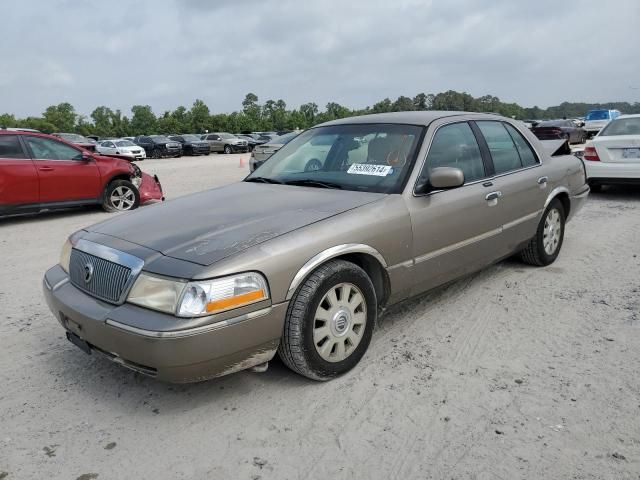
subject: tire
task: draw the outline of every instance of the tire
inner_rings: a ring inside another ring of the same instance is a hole
[[[558,255],[561,249],[563,241],[565,228],[565,212],[562,203],[555,197],[551,202],[545,211],[541,219],[534,237],[520,254],[522,260],[526,263],[536,266],[547,266],[554,262]]]
[[[162,158],[162,155],[160,150],[156,148],[155,150],[154,148],[151,154],[151,158],[155,159],[159,159]]]
[[[375,290],[369,277],[365,271],[353,263],[341,260],[332,260],[317,268],[296,291],[287,310],[282,338],[278,349],[278,353],[283,362],[292,370],[308,378],[318,381],[325,381],[345,373],[354,367],[360,360],[366,351],[370,342],[377,315],[377,302]],[[321,316],[326,316],[327,320],[323,320]]]
[[[120,211],[127,211],[137,209],[140,203],[140,197],[138,189],[130,182],[126,180],[114,180],[106,187],[103,203],[102,205],[104,210],[109,212]]]
[[[223,150],[225,154],[230,154],[232,153],[232,149],[230,145],[225,145]]]

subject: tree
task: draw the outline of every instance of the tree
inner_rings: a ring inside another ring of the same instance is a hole
[[[74,108],[71,104],[64,102],[66,103],[61,103],[55,106],[49,106],[43,114],[43,118],[46,122],[55,126],[55,129],[61,132],[73,132],[76,125],[77,114],[75,112]]]
[[[202,133],[211,128],[211,117],[209,108],[201,99],[196,99],[193,104],[189,113],[190,121],[190,126],[193,131],[198,133]]]
[[[98,106],[90,115],[94,126],[93,130],[96,135],[103,136],[111,136],[115,135],[113,125],[114,112],[109,108],[105,106]]]
[[[410,98],[405,96],[401,96],[392,104],[392,111],[411,111],[415,110],[415,106],[413,100]]]
[[[131,109],[132,113],[133,113],[131,121],[131,132],[134,136],[141,135],[146,135],[153,134],[156,130],[157,120],[150,106],[148,105],[134,105]]]
[[[413,99],[414,109],[422,111],[425,110],[429,110],[432,108],[434,96],[432,93],[427,95],[423,93],[418,93]]]
[[[6,113],[1,115],[0,116],[0,128],[5,127],[14,127],[18,125],[18,121],[13,114],[10,114]]]
[[[372,109],[372,113],[380,113],[391,112],[393,107],[391,100],[389,98],[385,98],[385,99],[373,105]]]
[[[243,108],[243,112],[248,119],[251,124],[254,128],[248,128],[248,130],[253,130],[257,129],[260,123],[261,119],[261,108],[258,102],[258,96],[252,93],[248,93],[242,103]]]
[[[310,102],[300,106],[300,112],[304,120],[304,124],[300,126],[303,128],[307,128],[313,125],[316,117],[318,113],[318,104]]]

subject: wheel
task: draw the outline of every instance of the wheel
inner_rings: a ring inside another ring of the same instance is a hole
[[[153,150],[151,154],[151,158],[156,159],[160,159],[162,156],[161,151],[157,148]]]
[[[280,357],[290,369],[308,378],[319,381],[325,381],[349,371],[360,361],[370,342],[377,315],[377,303],[375,291],[372,283],[365,271],[353,263],[341,260],[331,260],[314,271],[297,290],[290,303],[286,315],[283,334],[278,351]]]
[[[138,189],[130,182],[126,180],[113,180],[108,186],[106,190],[103,202],[103,208],[107,211],[126,211],[135,209],[139,206],[140,198]]]
[[[564,136],[564,138],[570,146],[571,142],[571,137],[570,133],[566,133]]]
[[[232,149],[230,145],[225,145],[224,148],[224,153],[226,154],[230,154],[232,153]]]
[[[313,158],[308,161],[305,165],[304,170],[305,172],[316,171],[320,170],[322,167],[322,163],[317,159]]]
[[[522,260],[526,263],[537,266],[545,266],[554,262],[558,255],[562,246],[564,236],[565,222],[565,212],[562,204],[556,197],[549,205],[545,211],[539,224],[535,235],[521,253]]]

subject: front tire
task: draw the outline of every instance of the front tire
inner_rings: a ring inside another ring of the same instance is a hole
[[[223,150],[225,154],[230,154],[232,153],[232,149],[230,145],[225,145]]]
[[[561,202],[555,197],[551,202],[545,211],[539,224],[535,235],[530,241],[520,255],[522,260],[526,263],[536,266],[547,266],[554,262],[558,255],[562,246],[564,235],[566,217],[565,211]]]
[[[162,158],[162,154],[160,150],[160,149],[157,149],[157,148],[152,151],[151,158],[155,159],[159,159]]]
[[[308,378],[319,381],[325,381],[347,372],[358,363],[368,348],[377,316],[377,302],[375,290],[369,277],[363,269],[353,263],[341,260],[332,260],[317,268],[296,291],[289,305],[286,316],[283,334],[278,351],[280,358],[292,370]]]
[[[131,182],[124,180],[114,180],[107,187],[102,205],[104,210],[108,212],[123,211],[128,211],[138,208],[140,201],[139,191]]]

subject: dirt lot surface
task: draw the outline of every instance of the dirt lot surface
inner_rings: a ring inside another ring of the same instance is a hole
[[[383,316],[362,364],[343,377],[327,383],[315,383],[293,374],[277,361],[263,374],[244,372],[204,383],[180,386],[161,383],[84,353],[64,339],[62,329],[47,309],[40,289],[43,272],[56,262],[64,239],[75,230],[110,216],[92,209],[0,221],[0,366],[0,479],[305,479],[309,478],[452,479],[639,479],[640,470],[640,189],[612,189],[591,197],[586,207],[568,227],[562,252],[553,267],[532,268],[513,261],[503,262],[447,287],[395,307]],[[159,175],[169,198],[242,179],[249,167],[239,168],[239,155],[142,161],[142,169]]]

